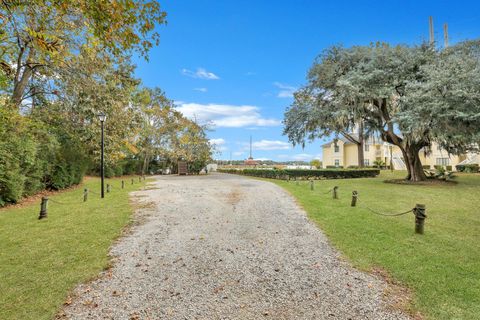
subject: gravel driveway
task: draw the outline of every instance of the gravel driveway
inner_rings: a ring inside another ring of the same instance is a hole
[[[378,319],[409,319],[406,315],[392,309],[385,300],[386,283],[373,276],[356,270],[349,266],[329,244],[322,232],[306,218],[304,211],[298,206],[290,195],[274,184],[232,175],[212,174],[208,176],[158,176],[149,190],[134,193],[141,206],[136,215],[137,225],[114,245],[111,251],[115,266],[102,274],[97,281],[77,287],[72,304],[65,308],[63,318],[76,319]]]

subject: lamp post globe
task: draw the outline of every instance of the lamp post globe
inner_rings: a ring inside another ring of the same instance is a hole
[[[101,181],[101,198],[104,198],[104,123],[106,119],[106,114],[102,112],[98,113],[98,117],[101,123],[101,165],[100,169]]]

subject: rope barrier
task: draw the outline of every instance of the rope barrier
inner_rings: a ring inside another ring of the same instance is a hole
[[[367,206],[361,205],[359,206],[361,207],[368,210],[372,213],[377,214],[375,215],[387,216],[391,217],[404,215],[410,213],[410,212],[414,212],[415,208],[413,208],[407,211],[398,213],[382,213],[378,211],[374,210]],[[357,193],[356,197],[359,198]]]

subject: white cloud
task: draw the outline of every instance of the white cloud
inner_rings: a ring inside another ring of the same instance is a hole
[[[289,98],[293,97],[293,93],[297,90],[297,88],[290,85],[285,84],[278,82],[274,82],[274,84],[277,88],[281,89],[280,90],[277,95],[277,97],[282,98]]]
[[[281,124],[281,121],[273,118],[264,118],[260,113],[260,107],[244,105],[237,106],[233,105],[213,104],[183,103],[178,103],[177,110],[187,117],[205,123],[211,122],[214,125],[218,127],[233,127],[237,128],[241,127],[260,126],[277,126]]]
[[[282,154],[278,156],[278,158],[286,160],[301,161],[309,161],[313,159],[314,159],[318,158],[310,154],[302,153],[300,154],[288,155]]]
[[[194,88],[195,91],[198,91],[204,93],[208,91],[208,89],[203,87],[201,88]]]
[[[262,140],[260,141],[256,141],[252,143],[252,146],[254,150],[268,150],[266,151],[275,150],[287,150],[291,148],[290,144],[286,142],[275,140]]]
[[[226,141],[222,138],[212,138],[214,139],[210,139],[210,144],[215,145],[222,145],[226,143]]]
[[[227,150],[228,148],[225,146],[224,146],[226,142],[223,138],[214,138],[209,140],[210,144],[215,148],[215,150],[222,152]]]
[[[181,70],[181,73],[186,76],[188,76],[194,78],[210,80],[217,80],[221,78],[212,72],[210,72],[203,68],[199,68],[195,71],[190,70],[185,68]]]
[[[240,156],[244,154],[244,152],[238,151],[237,152],[233,152],[233,155],[236,156]]]

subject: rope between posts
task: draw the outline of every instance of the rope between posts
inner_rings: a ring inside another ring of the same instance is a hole
[[[404,215],[408,213],[412,212],[416,209],[411,209],[407,211],[399,213],[389,214],[381,213],[372,209],[368,207],[363,207],[365,208],[372,212],[372,213],[383,216],[391,216],[391,217],[395,216],[399,216]]]
[[[62,205],[66,205],[75,204],[74,202],[70,202],[68,203],[59,201],[49,198],[48,200],[54,203],[56,203]]]
[[[335,189],[333,188],[329,190],[323,193],[323,194],[327,194],[333,191]]]
[[[383,216],[389,216],[391,217],[404,215],[415,211],[415,208],[413,208],[409,210],[404,212],[388,214],[382,213],[378,211],[374,210],[369,207],[361,205],[360,207],[362,207],[366,209],[375,214]],[[358,198],[358,193],[357,195],[357,200]]]

